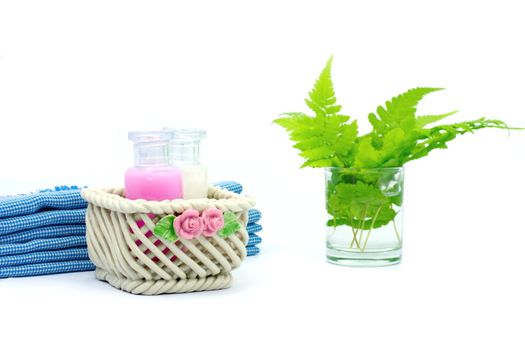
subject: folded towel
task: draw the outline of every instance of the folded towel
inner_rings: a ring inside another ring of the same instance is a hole
[[[86,236],[66,236],[66,237],[38,239],[23,243],[0,244],[0,256],[9,256],[17,254],[21,254],[40,251],[45,251],[61,249],[73,247],[86,247]]]
[[[85,220],[85,215],[86,209],[75,209],[73,210],[57,210],[43,211],[38,213],[15,217],[0,219],[0,235],[2,235],[45,226],[67,224],[84,224]]]
[[[256,246],[248,246],[247,249],[247,256],[252,256],[257,255],[260,251],[260,249]]]
[[[261,237],[255,234],[249,234],[249,239],[246,245],[249,246],[253,246],[261,243],[262,241]]]
[[[87,208],[87,203],[80,197],[80,190],[62,190],[58,191],[44,192],[8,197],[0,198],[0,218],[11,217],[32,214],[44,209],[53,209],[58,210]]]
[[[19,243],[23,243],[39,239],[55,238],[73,236],[85,236],[86,230],[86,226],[82,224],[80,225],[58,225],[41,227],[29,230],[16,232],[11,234],[0,235],[0,248],[2,244]]]
[[[258,222],[261,218],[261,213],[259,210],[255,209],[250,209],[248,213],[248,223],[254,223]]]
[[[43,191],[38,193],[0,198],[0,278],[94,270],[94,265],[88,260],[85,238],[85,208],[88,204],[80,197],[80,189],[73,187],[58,187],[53,190]],[[256,223],[261,219],[261,213],[255,209],[250,209],[248,216],[248,224],[249,240],[247,250],[247,255],[252,256],[259,253],[259,249],[256,245],[260,243],[262,239],[254,233],[261,231],[262,227]],[[232,191],[240,195],[243,189],[242,185],[233,181],[222,181],[213,185]]]
[[[254,234],[260,232],[262,230],[262,226],[259,224],[253,223],[251,223],[247,225],[247,230],[248,234]]]
[[[221,182],[217,182],[213,183],[213,185],[219,187],[233,192],[237,194],[239,194],[242,192],[243,188],[241,184],[234,181],[219,181]]]
[[[16,266],[4,267],[0,268],[0,278],[18,277],[42,275],[62,273],[84,271],[90,271],[95,270],[95,267],[91,261],[87,259],[83,260],[77,260],[53,262],[33,264]]]
[[[61,261],[82,260],[89,259],[87,247],[86,246],[80,247],[57,250],[32,252],[24,254],[5,256],[0,256],[0,268],[14,266],[40,263]]]

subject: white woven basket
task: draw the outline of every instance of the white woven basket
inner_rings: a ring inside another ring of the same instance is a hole
[[[237,195],[232,192],[210,186],[207,199],[161,201],[130,200],[123,197],[123,189],[86,189],[82,191],[82,197],[89,202],[86,216],[88,252],[90,258],[96,266],[96,277],[109,283],[116,288],[132,293],[151,295],[167,293],[178,293],[228,288],[231,284],[231,271],[239,266],[246,257],[246,244],[249,238],[246,230],[248,211],[255,203],[252,198]],[[208,208],[217,208],[224,212],[229,211],[233,212],[241,224],[241,230],[225,238],[215,235],[211,237],[199,236],[190,240],[181,238],[174,243],[163,240],[152,233],[156,223],[163,217],[170,214],[179,214],[188,208],[202,211]]]

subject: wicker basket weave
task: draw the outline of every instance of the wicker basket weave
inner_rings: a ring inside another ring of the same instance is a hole
[[[89,203],[86,215],[88,255],[96,266],[96,277],[109,283],[116,288],[132,293],[151,295],[167,293],[178,293],[228,288],[231,284],[231,271],[239,266],[246,256],[246,245],[248,238],[246,230],[248,209],[254,205],[254,200],[248,197],[238,195],[226,190],[210,187],[208,193],[208,199],[161,201],[130,200],[123,197],[123,189],[84,189],[81,194]],[[202,211],[208,208],[215,208],[233,212],[241,224],[241,230],[223,239],[217,234],[211,237],[199,236],[190,240],[181,238],[174,243],[168,242],[152,234],[155,224],[164,216],[171,214],[179,214],[188,208]]]

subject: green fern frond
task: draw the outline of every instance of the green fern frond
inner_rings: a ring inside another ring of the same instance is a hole
[[[377,115],[371,112],[368,118],[373,127],[372,138],[372,145],[377,149],[381,149],[383,143],[383,139],[387,132],[396,128],[400,128],[406,132],[416,128],[416,108],[418,104],[424,96],[433,92],[443,90],[442,88],[438,88],[418,87],[407,91],[393,98],[385,103],[385,107],[379,106],[376,111]]]
[[[291,140],[295,142],[294,147],[300,151],[300,155],[306,160],[301,167],[321,167],[350,167],[357,150],[357,121],[347,124],[351,117],[340,114],[341,106],[337,105],[331,75],[332,56],[326,64],[309,94],[309,99],[305,99],[306,104],[316,115],[312,117],[300,112],[285,113],[274,122],[287,130]]]
[[[284,113],[280,115],[283,116],[272,121],[285,129],[289,132],[292,132],[297,129],[302,127],[307,124],[311,118],[304,113],[296,112],[292,112],[288,113]]]
[[[455,114],[459,111],[456,110],[448,113],[436,115],[432,115],[420,116],[416,117],[416,128],[422,128],[427,125],[430,124],[434,123],[454,114]]]
[[[429,154],[434,149],[446,149],[448,142],[454,139],[459,135],[462,135],[466,133],[474,133],[476,130],[488,128],[493,128],[510,130],[516,128],[509,128],[503,121],[499,120],[481,118],[476,120],[468,121],[446,125],[442,125],[427,129],[423,129],[417,133],[418,139],[417,144],[411,151],[411,152],[404,161],[404,162],[421,158]]]
[[[309,94],[309,99],[305,99],[305,102],[310,109],[315,113],[317,117],[321,117],[333,116],[341,111],[341,106],[336,104],[337,102],[335,95],[333,84],[331,76],[331,71],[333,56],[331,56],[322,71]]]
[[[433,92],[443,90],[442,88],[425,88],[417,87],[419,88],[410,89],[404,93],[397,96],[391,100],[386,102],[385,106],[386,108],[380,106],[377,111],[381,118],[384,122],[399,123],[409,118],[415,118],[416,110],[417,105],[423,98],[426,95]],[[402,126],[398,124],[397,127]]]
[[[377,108],[375,113],[370,113],[368,118],[373,128],[369,134],[358,136],[357,121],[349,122],[351,117],[340,114],[341,108],[337,101],[331,76],[332,57],[329,58],[305,101],[308,107],[313,111],[314,115],[297,112],[285,113],[274,122],[286,129],[300,155],[305,159],[302,167],[343,167],[366,168],[391,167],[401,166],[411,160],[423,157],[434,149],[447,147],[448,142],[454,139],[459,135],[485,128],[513,129],[501,121],[483,118],[467,122],[431,127],[426,127],[456,113],[456,111],[443,114],[416,116],[417,107],[423,97],[433,92],[443,90],[439,88],[420,87],[409,90],[393,98]]]
[[[415,88],[393,98],[377,108],[375,113],[370,113],[368,118],[373,128],[370,133],[358,137],[357,121],[350,121],[350,117],[340,114],[341,107],[337,102],[331,77],[332,56],[331,56],[305,100],[308,107],[314,112],[314,116],[295,112],[283,114],[274,122],[286,130],[299,153],[305,160],[302,167],[336,167],[342,169],[332,169],[332,174],[327,184],[327,212],[333,217],[326,223],[330,226],[348,225],[358,230],[377,228],[394,220],[397,214],[394,208],[402,204],[402,192],[394,196],[388,189],[386,194],[382,188],[385,181],[377,175],[365,173],[360,170],[403,166],[406,162],[426,156],[434,149],[446,149],[449,143],[459,135],[471,133],[483,128],[513,129],[500,120],[482,118],[466,122],[426,127],[457,112],[435,115],[416,116],[416,110],[419,103],[427,94],[443,89],[435,88]]]

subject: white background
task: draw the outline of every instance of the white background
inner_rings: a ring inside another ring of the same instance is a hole
[[[336,91],[345,112],[358,119],[366,133],[366,115],[390,97],[416,86],[447,87],[445,91],[433,94],[421,104],[421,114],[461,110],[451,121],[495,117],[517,126],[524,126],[525,56],[523,48],[525,25],[519,1],[370,1],[366,2],[332,1],[65,1],[0,1],[0,193],[13,193],[60,184],[100,186],[121,185],[124,171],[133,161],[127,130],[165,127],[200,126],[208,129],[205,157],[213,180],[232,179],[242,182],[247,193],[256,197],[264,216],[262,254],[247,261],[234,275],[234,287],[223,291],[152,297],[132,296],[94,279],[92,272],[39,277],[0,280],[0,348],[131,348],[154,349],[301,347],[359,349],[523,348],[525,215],[525,133],[488,130],[456,139],[445,152],[441,150],[406,166],[405,229],[404,261],[394,268],[354,269],[330,265],[324,261],[323,171],[298,168],[301,162],[283,131],[271,122],[281,112],[305,110],[303,99],[330,55],[335,54],[333,70]]]

